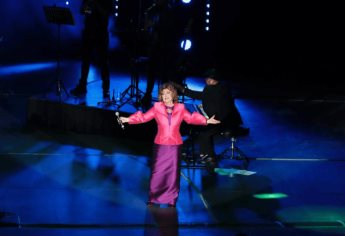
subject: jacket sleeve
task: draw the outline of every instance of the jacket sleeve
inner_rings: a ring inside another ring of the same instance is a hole
[[[196,125],[207,125],[207,120],[204,116],[197,112],[190,113],[187,109],[184,109],[183,112],[183,119],[186,123]]]
[[[203,92],[201,91],[196,91],[189,89],[185,88],[184,91],[185,96],[195,99],[201,100],[202,98]]]
[[[150,109],[145,113],[138,111],[129,116],[129,120],[128,123],[131,124],[138,124],[147,122],[153,119],[155,115],[155,110],[153,106],[151,109]]]

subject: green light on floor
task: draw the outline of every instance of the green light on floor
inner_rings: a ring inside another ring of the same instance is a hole
[[[286,194],[280,193],[262,193],[260,194],[256,194],[252,195],[255,197],[253,198],[264,199],[273,199],[286,198],[287,196]]]

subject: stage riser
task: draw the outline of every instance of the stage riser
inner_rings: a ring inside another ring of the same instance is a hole
[[[28,113],[27,122],[29,126],[55,129],[87,134],[93,134],[122,137],[127,138],[132,138],[145,141],[152,141],[156,132],[156,125],[154,121],[143,124],[130,126],[126,124],[124,130],[119,126],[116,120],[115,111],[106,109],[81,105],[74,105],[46,100],[43,99],[31,98],[28,105]],[[122,116],[128,116],[129,114],[125,112],[120,112]]]

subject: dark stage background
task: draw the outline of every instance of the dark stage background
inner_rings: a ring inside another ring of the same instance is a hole
[[[191,37],[194,41],[194,46],[189,54],[190,68],[191,73],[199,73],[209,66],[217,66],[226,77],[238,81],[245,80],[270,86],[274,86],[282,83],[286,86],[307,89],[319,88],[325,90],[338,93],[344,89],[344,60],[340,50],[344,40],[342,33],[343,23],[340,4],[335,2],[277,1],[259,1],[243,0],[225,1],[217,0],[211,1],[211,32],[204,32],[204,15],[206,0],[199,0],[188,6],[182,6],[179,1],[173,1],[174,5],[179,6],[183,20],[193,17],[195,21]],[[0,63],[4,65],[19,62],[47,60],[56,58],[58,25],[47,23],[43,10],[43,5],[51,5],[66,6],[65,1],[35,0],[18,1],[2,0],[0,4]],[[116,61],[115,66],[125,66],[120,58],[128,55],[128,38],[133,39],[129,32],[138,27],[138,21],[147,7],[151,5],[153,1],[137,0],[119,0],[119,18],[113,18],[110,28],[112,33],[111,42],[112,59]],[[83,24],[82,17],[79,13],[80,1],[71,0],[67,7],[71,9],[75,22],[74,26],[65,25],[61,26],[61,54],[62,60],[79,58],[80,35]],[[182,27],[184,21],[176,22],[176,27]]]
[[[57,39],[58,27],[45,21],[43,5],[65,6],[65,1],[39,0],[0,0],[0,235],[93,235],[173,235],[212,235],[281,236],[300,235],[304,236],[345,235],[345,148],[345,94],[342,47],[343,13],[339,3],[332,1],[319,3],[300,1],[211,0],[211,32],[203,32],[205,0],[194,0],[188,9],[178,4],[180,12],[176,26],[179,31],[189,18],[193,17],[195,21],[191,36],[195,44],[188,56],[190,72],[185,84],[196,90],[203,89],[204,81],[200,76],[208,66],[218,66],[221,73],[226,76],[245,127],[250,129],[249,135],[234,138],[217,134],[214,141],[220,169],[209,169],[199,163],[200,146],[193,145],[195,130],[186,124],[182,129],[185,153],[181,174],[181,189],[176,209],[161,207],[147,208],[146,203],[149,184],[153,140],[156,124],[151,123],[121,128],[116,121],[115,110],[124,116],[138,110],[136,99],[126,92],[136,71],[130,71],[128,58],[132,54],[133,30],[138,26],[138,18],[153,1],[119,0],[119,17],[111,23],[111,82],[112,100],[103,99],[102,82],[96,66],[91,67],[85,97],[70,96],[63,90],[59,95],[57,79],[59,75],[68,92],[77,84],[80,74],[80,49],[83,18],[79,13],[80,0],[71,0],[69,7],[74,15],[75,26],[61,26],[61,74],[56,71]],[[186,98],[186,107],[198,105],[201,101]],[[233,168],[246,169],[255,173],[247,177],[243,171],[233,173]],[[138,88],[145,89],[147,81],[141,73]],[[159,93],[156,85],[152,97]],[[144,69],[145,62],[136,69]]]

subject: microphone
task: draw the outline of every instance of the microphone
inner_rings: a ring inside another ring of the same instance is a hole
[[[119,112],[116,111],[115,114],[116,115],[118,124],[120,125],[123,130],[125,127],[121,120],[119,116]]]

